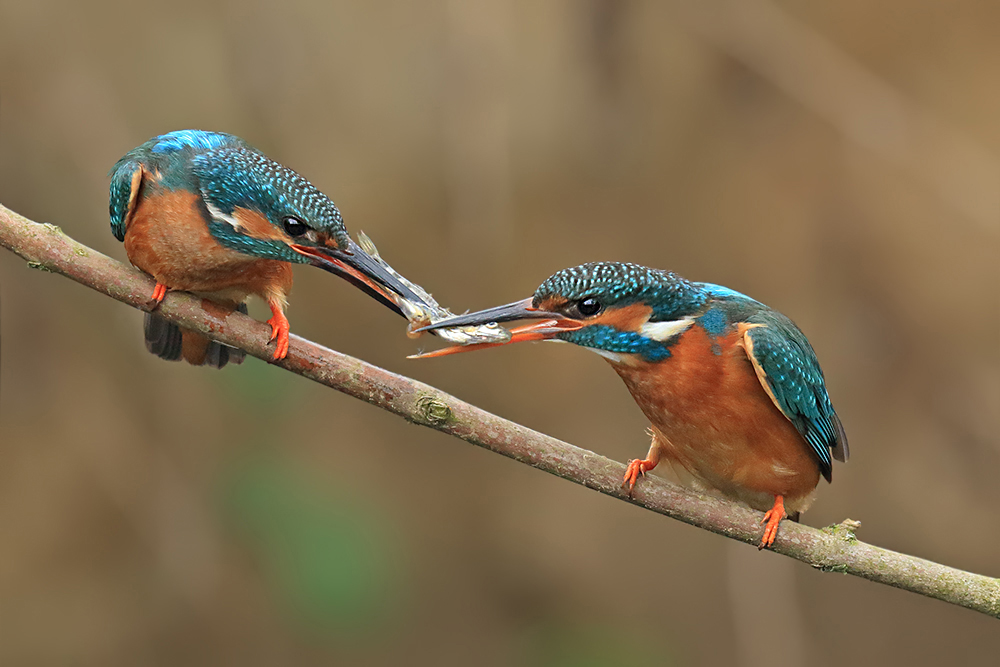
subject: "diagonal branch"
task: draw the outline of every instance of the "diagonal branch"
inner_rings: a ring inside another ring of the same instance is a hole
[[[292,335],[288,356],[276,365],[420,424],[449,434],[605,494],[748,544],[760,540],[760,513],[727,501],[691,493],[656,477],[647,477],[630,499],[620,486],[625,467],[621,464],[488,413],[432,387]],[[955,604],[1000,618],[1000,579],[982,576],[859,542],[853,534],[858,524],[850,520],[819,530],[790,522],[784,523],[772,550],[823,570],[850,574]],[[0,205],[0,244],[27,260],[30,267],[63,275],[136,308],[147,309],[154,285],[151,278],[71,239],[57,227],[28,220]],[[173,293],[159,306],[162,317],[269,361],[269,326],[237,313],[223,314],[209,302],[185,293]]]

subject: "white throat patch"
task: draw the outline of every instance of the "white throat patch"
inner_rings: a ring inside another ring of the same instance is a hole
[[[679,320],[659,322],[646,322],[639,329],[638,333],[646,338],[662,342],[667,340],[685,331],[694,324],[694,318],[684,318]]]
[[[230,225],[234,230],[239,231],[242,226],[238,220],[233,216],[224,213],[214,205],[203,195],[202,199],[205,203],[206,207],[213,219]]]
[[[694,318],[685,318],[679,320],[660,322],[645,322],[639,329],[637,333],[648,339],[663,342],[672,338],[684,332],[694,324]],[[596,348],[585,348],[617,364],[626,364],[631,365],[637,362],[638,358],[626,353],[613,352]]]

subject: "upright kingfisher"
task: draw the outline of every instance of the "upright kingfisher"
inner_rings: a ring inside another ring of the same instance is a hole
[[[772,545],[787,511],[794,519],[811,504],[821,474],[831,482],[832,460],[847,461],[849,451],[845,432],[830,400],[816,355],[806,337],[788,317],[745,295],[720,285],[688,281],[673,273],[632,264],[601,262],[565,269],[546,279],[530,299],[441,321],[420,330],[528,319],[543,321],[511,329],[510,342],[545,340],[565,341],[586,347],[608,359],[651,424],[652,444],[645,458],[629,461],[623,482],[631,493],[639,477],[665,460],[682,481],[700,490],[715,491],[765,512],[761,549]],[[506,344],[484,343],[443,349],[416,356],[431,357]]]
[[[250,294],[263,298],[271,309],[271,341],[275,341],[274,360],[284,359],[288,350],[289,323],[286,317],[287,296],[293,281],[291,263],[310,264],[341,276],[399,314],[401,300],[422,301],[385,263],[375,260],[349,238],[342,217],[334,202],[299,174],[270,159],[235,135],[195,130],[181,130],[154,137],[123,156],[111,170],[109,213],[113,235],[123,243],[131,263],[153,277],[157,283],[151,298],[155,308],[171,289],[197,293],[227,308],[246,312],[244,301]],[[221,368],[228,362],[241,363],[245,355],[194,332],[180,329],[154,313],[145,314],[145,336],[147,348],[162,358]]]

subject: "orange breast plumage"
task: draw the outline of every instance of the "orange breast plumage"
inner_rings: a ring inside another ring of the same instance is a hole
[[[225,247],[212,237],[199,207],[198,195],[184,190],[154,190],[138,201],[134,214],[128,220],[124,242],[128,256],[135,265],[169,288],[204,293],[214,293],[233,290],[232,301],[239,302],[248,294],[258,294],[265,298],[276,293],[286,293],[291,286],[292,272],[288,263],[254,257]]]
[[[743,343],[746,326],[742,325],[717,338],[710,337],[705,329],[696,324],[688,328],[671,348],[671,357],[654,363],[631,359],[612,362],[639,406],[652,423],[655,447],[660,449],[659,454],[688,473],[704,486],[745,502],[764,511],[772,506],[775,496],[784,496],[790,509],[800,511],[807,509],[820,476],[820,470],[803,437],[769,397],[755,371]]]

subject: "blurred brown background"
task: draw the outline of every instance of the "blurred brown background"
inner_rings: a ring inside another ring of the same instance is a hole
[[[790,315],[811,336],[854,453],[803,520],[814,527],[859,518],[861,539],[975,571],[1000,576],[1000,303],[997,298],[1000,223],[1000,4],[975,2],[464,2],[187,1],[160,4],[0,0],[0,202],[124,261],[107,223],[107,170],[121,154],[155,134],[190,127],[233,132],[305,175],[337,201],[352,232],[364,229],[394,266],[458,311],[523,298],[554,270],[597,259],[636,261],[742,290]],[[538,665],[986,664],[1000,652],[998,621],[908,593],[809,568],[620,503],[404,421],[254,360],[219,372],[159,361],[143,350],[140,313],[2,253],[2,402],[0,412],[0,663],[7,665],[341,664]],[[620,382],[599,357],[568,346],[524,346],[422,363],[403,358],[429,341],[409,341],[395,316],[327,273],[301,268],[289,311],[293,332],[441,387],[494,412],[622,461],[646,452],[645,422]]]

